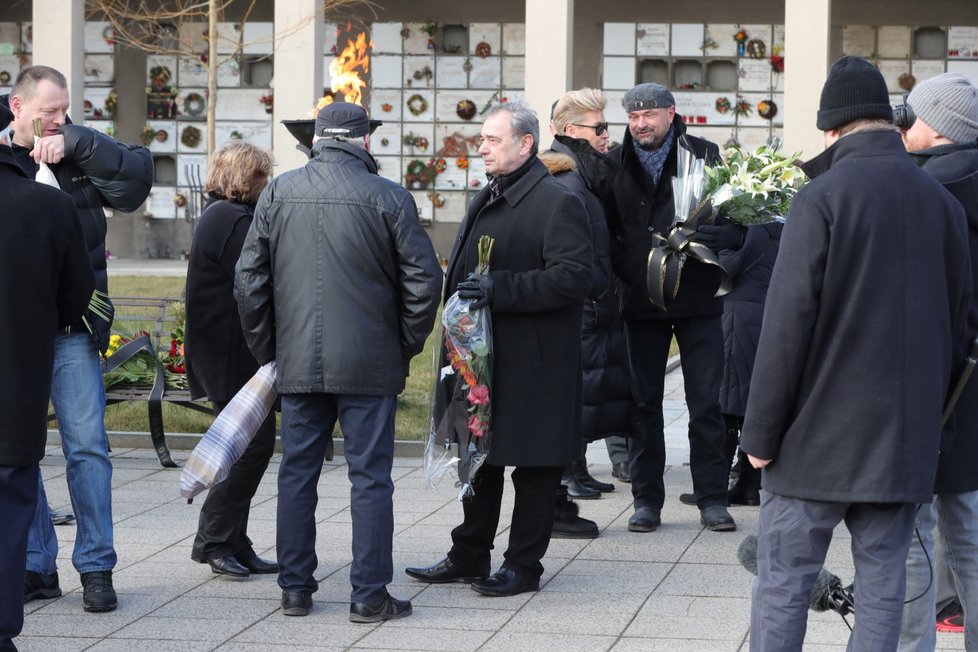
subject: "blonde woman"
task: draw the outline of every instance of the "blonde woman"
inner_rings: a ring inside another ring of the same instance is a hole
[[[208,397],[218,414],[259,367],[244,341],[233,291],[235,266],[252,220],[255,205],[271,174],[271,156],[265,151],[247,142],[233,141],[221,147],[213,156],[204,188],[208,201],[194,232],[187,275],[185,354],[190,389],[194,398]],[[201,510],[198,529],[191,556],[196,562],[209,564],[215,574],[243,580],[252,574],[277,573],[278,564],[258,557],[246,533],[250,504],[273,453],[275,441],[274,411],[264,423],[225,481],[211,489]]]

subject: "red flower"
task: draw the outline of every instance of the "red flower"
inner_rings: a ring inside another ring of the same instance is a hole
[[[468,402],[473,405],[483,405],[489,403],[489,390],[487,386],[483,385],[477,385],[470,388],[467,397]]]
[[[477,415],[472,415],[468,421],[467,426],[472,435],[476,437],[481,437],[485,435],[487,427],[484,421]]]

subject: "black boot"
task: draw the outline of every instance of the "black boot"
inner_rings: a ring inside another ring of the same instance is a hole
[[[553,529],[550,538],[596,538],[599,533],[596,522],[579,517],[579,506],[570,500],[565,489],[562,487],[558,490]]]
[[[590,488],[580,483],[571,470],[572,467],[565,467],[561,481],[561,485],[566,488],[567,493],[570,497],[584,500],[591,500],[601,498],[601,493],[599,490]]]
[[[761,470],[753,468],[745,454],[741,452],[738,456],[741,470],[736,482],[728,492],[728,501],[730,505],[737,505],[758,506],[760,502],[760,494]]]
[[[614,492],[615,488],[614,484],[601,482],[590,475],[587,466],[586,458],[581,460],[573,462],[570,467],[571,472],[580,484],[588,488],[596,490],[602,493]]]

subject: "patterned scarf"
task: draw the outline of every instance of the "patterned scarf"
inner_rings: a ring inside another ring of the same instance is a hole
[[[633,148],[643,168],[646,172],[651,180],[654,186],[657,186],[661,177],[666,161],[671,151],[674,139],[674,128],[671,126],[669,131],[662,146],[655,150],[649,150],[640,146],[636,140],[632,140]]]

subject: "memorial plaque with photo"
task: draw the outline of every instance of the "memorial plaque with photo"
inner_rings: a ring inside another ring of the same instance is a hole
[[[443,223],[460,223],[464,217],[466,211],[465,196],[465,192],[457,192],[447,191],[441,193],[443,202],[441,206],[435,209],[435,221]],[[448,252],[439,252],[441,256],[447,257]]]
[[[270,150],[272,145],[272,131],[270,122],[237,122],[217,122],[215,126],[215,140],[218,147],[231,140],[243,140],[266,150]]]
[[[154,153],[172,153],[176,152],[176,144],[177,140],[176,136],[177,130],[175,121],[158,121],[152,120],[147,122],[147,125],[154,131],[154,135],[148,146],[149,150]]]
[[[637,54],[649,56],[668,56],[670,49],[670,28],[669,24],[649,23],[640,23],[635,26],[633,39],[636,39],[636,46]],[[628,52],[621,52],[625,54],[632,54],[630,47]],[[625,45],[615,47],[626,49]]]
[[[410,54],[425,54],[430,52],[433,48],[429,48],[429,36],[422,29],[424,23],[405,23],[401,31],[402,38],[403,52]]]
[[[747,126],[768,126],[772,121],[762,116],[760,104],[763,100],[769,103],[772,99],[769,93],[744,93],[740,95],[748,104],[750,108],[746,115],[741,115],[737,116],[737,123],[738,127]],[[775,102],[776,115],[781,112],[783,102],[779,104]]]
[[[373,45],[372,52],[376,54],[384,53],[397,54],[401,54],[402,40],[400,33],[402,27],[402,23],[382,23],[378,22],[372,24],[370,37],[373,41]]]
[[[674,92],[674,96],[676,104],[676,113],[681,116],[686,124],[707,124],[709,117],[715,113],[714,108],[715,97],[711,94],[701,93],[696,93]]]
[[[457,167],[455,159],[446,157],[446,170],[437,176],[435,183],[435,189],[460,190],[464,190],[466,185],[467,179],[466,171]]]
[[[85,120],[83,124],[87,127],[113,138],[115,137],[115,125],[113,121],[109,120]]]
[[[747,32],[749,40],[758,39],[762,41],[765,46],[767,56],[770,56],[772,40],[772,26],[769,24],[741,24],[740,28]]]
[[[89,119],[111,119],[115,110],[106,107],[108,97],[112,94],[112,89],[107,87],[96,87],[86,86],[84,89],[83,101],[82,105],[85,117]]]
[[[391,155],[400,154],[402,149],[402,133],[400,123],[395,122],[389,123],[384,123],[370,136],[370,144],[371,152],[381,155]]]
[[[425,190],[413,190],[409,192],[414,198],[417,206],[419,219],[424,222],[429,222],[433,221],[433,205]]]
[[[502,30],[503,34],[502,53],[509,55],[525,55],[525,23],[504,23]]]
[[[433,93],[430,91],[411,88],[404,91],[404,105],[402,108],[402,114],[404,122],[431,122],[434,116]]]
[[[206,87],[208,84],[208,69],[207,65],[203,63],[199,57],[186,56],[180,58],[178,62],[179,75],[178,78],[178,83],[180,87]]]
[[[173,187],[154,186],[147,198],[145,204],[144,217],[158,219],[175,219],[177,211],[174,200],[177,190]]]
[[[471,23],[469,26],[469,54],[479,57],[491,55],[499,55],[501,51],[501,25],[498,23]]]
[[[843,28],[843,52],[847,54],[867,58],[871,58],[875,55],[876,45],[876,31],[875,27],[868,25],[845,25]]]
[[[241,73],[240,66],[237,59],[232,58],[230,59],[225,59],[219,63],[217,70],[217,81],[219,87],[239,87],[241,84]]]
[[[218,22],[216,26],[217,34],[217,38],[216,42],[218,55],[225,55],[235,52],[238,48],[239,40],[242,36],[239,23],[227,22]]]
[[[147,73],[147,119],[174,119],[177,114],[177,101],[176,78],[174,73],[177,69],[175,57],[149,55],[146,59]]]
[[[978,27],[952,26],[948,28],[947,37],[948,41],[947,50],[947,57],[950,59],[978,59]]]
[[[178,115],[181,119],[191,119],[202,120],[206,119],[207,99],[207,92],[206,88],[181,88],[176,98]]]
[[[877,50],[879,58],[909,58],[911,51],[911,28],[908,26],[881,26],[878,30],[877,40],[878,42]]]
[[[706,124],[725,125],[733,125],[736,121],[736,116],[732,108],[736,98],[736,93],[720,93],[703,95],[703,100],[692,104],[689,108],[698,112],[698,114],[706,116]]]
[[[401,167],[401,159],[397,156],[374,156],[378,164],[378,174],[383,177],[399,185],[403,184],[403,179]]]

